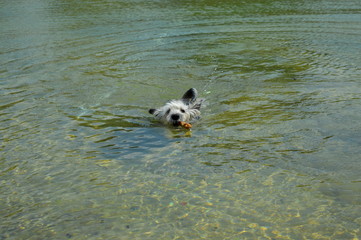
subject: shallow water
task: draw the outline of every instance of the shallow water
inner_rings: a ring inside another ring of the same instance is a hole
[[[360,121],[361,115],[361,8],[358,0],[334,1],[261,1],[190,1],[126,1],[104,0],[95,1],[6,0],[0,2],[0,195],[1,211],[0,239],[361,239]],[[167,100],[179,97],[190,87],[195,87],[207,101],[202,120],[188,133],[182,130],[167,129],[157,124],[147,112],[148,108],[161,106]]]

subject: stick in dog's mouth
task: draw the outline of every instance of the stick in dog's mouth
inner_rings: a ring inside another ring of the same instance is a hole
[[[178,122],[179,126],[180,126],[188,130],[193,127],[192,126],[190,123],[189,123],[181,121]]]

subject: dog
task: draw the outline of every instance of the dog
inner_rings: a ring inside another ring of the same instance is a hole
[[[168,102],[163,106],[157,109],[153,108],[149,109],[149,113],[155,116],[155,118],[167,126],[171,126],[176,127],[180,126],[180,122],[193,122],[199,119],[201,114],[200,109],[204,99],[198,99],[198,92],[194,87],[186,91],[180,100],[172,100]]]

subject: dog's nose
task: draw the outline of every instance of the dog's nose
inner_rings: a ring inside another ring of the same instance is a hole
[[[176,121],[180,119],[180,116],[177,114],[172,114],[171,117],[171,119]]]

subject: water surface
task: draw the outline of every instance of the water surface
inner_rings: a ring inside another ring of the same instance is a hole
[[[361,115],[361,8],[358,0],[334,1],[264,1],[211,1],[142,1],[5,0],[0,3],[0,187],[1,218],[0,239],[361,239],[360,121]],[[161,106],[167,100],[179,97],[190,87],[195,87],[208,103],[202,112],[203,118],[190,132],[164,128],[155,122],[147,112],[148,108]]]

